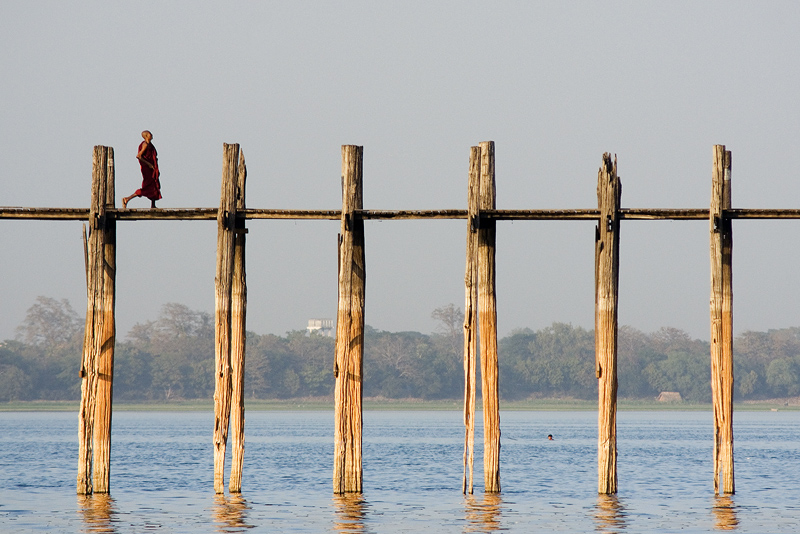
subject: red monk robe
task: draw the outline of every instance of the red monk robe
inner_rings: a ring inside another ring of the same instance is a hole
[[[158,167],[157,152],[152,142],[148,143],[144,140],[139,146],[138,152],[141,152],[140,166],[143,179],[141,188],[136,191],[133,196],[138,197],[143,196],[153,201],[161,199],[160,186],[159,178],[160,174]],[[148,166],[145,161],[150,163],[153,167]],[[142,150],[143,145],[148,145]]]

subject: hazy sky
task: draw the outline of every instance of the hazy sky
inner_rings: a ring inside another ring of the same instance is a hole
[[[597,171],[604,152],[617,154],[625,207],[704,208],[709,204],[713,144],[725,144],[733,153],[733,207],[800,208],[800,183],[796,153],[800,137],[800,4],[796,2],[405,2],[10,2],[0,18],[0,159],[3,163],[0,205],[39,207],[88,207],[93,145],[104,144],[116,149],[117,205],[142,182],[135,156],[142,129],[152,130],[162,173],[162,207],[216,207],[219,203],[223,143],[241,143],[248,165],[247,205],[254,208],[340,209],[340,145],[364,145],[364,204],[367,209],[465,209],[469,147],[487,139],[496,142],[497,208],[595,208]],[[498,328],[502,336],[519,327],[543,328],[558,320],[593,329],[594,223],[583,221],[497,223]],[[432,309],[451,303],[463,306],[466,221],[366,222],[367,324],[379,329],[433,331]],[[671,325],[708,340],[709,258],[706,221],[622,221],[619,322],[648,332]],[[308,318],[336,317],[336,221],[250,221],[247,246],[248,330],[280,334],[305,327]],[[118,223],[117,316],[120,339],[136,323],[155,318],[164,302],[180,302],[196,310],[214,311],[215,222],[140,222]],[[68,299],[81,316],[86,308],[81,222],[0,221],[0,339],[10,338],[37,295]],[[734,221],[734,331],[798,326],[800,221]],[[147,207],[146,199],[135,199],[130,207]]]

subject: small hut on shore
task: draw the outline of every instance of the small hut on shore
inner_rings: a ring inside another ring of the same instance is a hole
[[[678,392],[667,392],[665,391],[660,393],[656,400],[659,402],[674,402],[678,403],[683,401],[681,394]]]

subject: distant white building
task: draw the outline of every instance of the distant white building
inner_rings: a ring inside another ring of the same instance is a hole
[[[309,334],[314,333],[325,336],[329,337],[333,337],[333,319],[309,319],[308,322],[307,330]]]

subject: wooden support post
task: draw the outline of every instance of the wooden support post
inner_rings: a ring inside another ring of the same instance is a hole
[[[733,453],[733,363],[732,352],[733,338],[732,313],[732,223],[725,211],[731,208],[731,153],[722,145],[715,145],[713,152],[712,190],[710,212],[711,297],[710,302],[711,328],[711,379],[714,420],[714,444],[713,457],[715,494],[731,494],[735,493]]]
[[[95,380],[93,344],[94,312],[93,298],[94,290],[94,279],[91,274],[94,254],[86,255],[89,260],[87,268],[87,308],[82,357],[79,374],[81,378],[81,402],[79,408],[78,453],[77,494],[88,495],[92,493],[92,435],[95,403],[94,399],[95,391],[94,384]],[[89,220],[93,219],[91,214]]]
[[[114,314],[115,279],[115,220],[106,217],[106,206],[114,207],[114,167],[113,148],[96,145],[93,152],[93,168],[89,228],[89,236],[85,244],[87,285],[87,308],[81,369],[81,402],[79,410],[79,460],[77,480],[77,494],[108,493],[110,489],[110,444],[115,327]]]
[[[245,240],[247,231],[244,218],[237,216],[234,243],[234,265],[232,285],[231,324],[231,362],[232,384],[231,422],[232,456],[229,487],[230,493],[241,493],[244,446],[244,391],[247,295],[245,263]],[[245,201],[246,168],[243,150],[240,155],[236,189],[236,209],[239,214],[246,208]]]
[[[216,264],[215,290],[215,389],[214,400],[215,416],[214,439],[214,489],[216,493],[224,493],[224,466],[229,426],[232,388],[231,377],[231,312],[232,284],[234,265],[234,234],[236,222],[236,187],[238,171],[239,144],[223,144],[223,161],[221,199],[217,217],[218,227],[218,238]]]
[[[92,447],[95,407],[96,383],[95,350],[95,327],[98,304],[95,297],[101,291],[96,274],[102,260],[98,250],[102,250],[102,240],[101,223],[104,213],[104,205],[106,181],[103,179],[105,168],[102,161],[104,155],[101,147],[95,146],[93,154],[93,161],[87,256],[86,274],[87,280],[87,307],[82,358],[80,371],[81,383],[81,403],[79,409],[79,420],[78,441],[79,455],[77,481],[77,494],[91,494],[93,489],[92,482]]]
[[[103,216],[103,257],[102,272],[98,274],[103,284],[101,313],[102,319],[96,365],[97,369],[96,380],[96,404],[93,435],[93,493],[110,493],[110,457],[113,385],[115,342],[115,312],[116,222],[114,218]],[[106,171],[105,206],[113,208],[115,204],[115,189],[114,184],[115,176],[113,147],[105,147],[106,151]]]
[[[461,492],[473,494],[474,441],[474,423],[476,404],[476,363],[478,332],[477,315],[477,266],[478,228],[479,224],[478,201],[480,186],[481,147],[471,147],[470,152],[468,184],[468,205],[466,254],[464,332],[464,372],[465,384],[464,407],[465,440],[464,457],[464,473]]]
[[[500,445],[498,369],[495,274],[496,220],[481,220],[478,232],[478,293],[483,412],[484,420],[484,492],[489,493],[501,492],[499,465]],[[480,143],[481,159],[479,201],[479,210],[496,209],[495,178],[495,164],[494,141]]]
[[[333,480],[333,490],[335,494],[362,492],[362,400],[365,285],[364,222],[354,211],[363,208],[363,180],[362,175],[363,147],[346,145],[342,148],[342,182],[343,200],[339,241],[339,294],[338,301],[336,347],[334,367],[335,385],[335,437]]]
[[[617,397],[617,338],[619,259],[619,212],[621,197],[621,183],[617,175],[616,157],[612,163],[610,154],[606,153],[598,173],[597,196],[600,215],[596,233],[595,267],[596,289],[595,329],[596,375],[598,379],[598,494],[615,494],[617,490],[617,472],[616,468],[617,452],[616,427]]]

